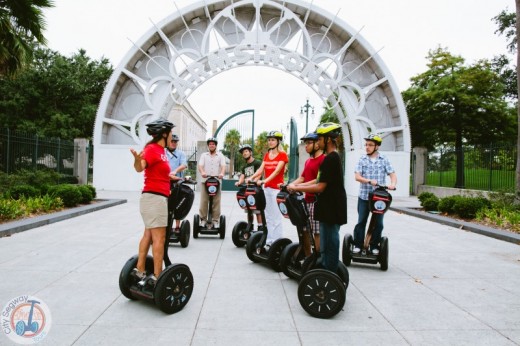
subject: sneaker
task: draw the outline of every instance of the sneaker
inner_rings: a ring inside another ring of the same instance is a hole
[[[352,253],[357,254],[361,252],[361,249],[357,247],[354,247],[353,251],[352,252]]]
[[[371,250],[372,254],[373,255],[377,255],[375,256],[379,255],[380,252],[379,249],[375,248]]]
[[[201,220],[199,226],[200,224],[200,227],[204,228],[208,225],[207,224],[206,220]]]
[[[135,267],[132,271],[132,275],[133,275],[139,279],[139,280],[143,280],[146,276],[146,273],[145,272],[141,272],[136,268]]]
[[[155,287],[157,282],[157,277],[156,279],[155,275],[152,275],[148,280],[147,282],[149,286]]]
[[[213,224],[213,228],[217,229],[220,228],[220,225],[218,221],[214,221]]]

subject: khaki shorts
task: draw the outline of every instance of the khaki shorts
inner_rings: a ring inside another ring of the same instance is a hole
[[[142,193],[140,200],[140,212],[146,229],[155,228],[166,227],[168,219],[168,206],[167,197],[159,195],[148,193]]]

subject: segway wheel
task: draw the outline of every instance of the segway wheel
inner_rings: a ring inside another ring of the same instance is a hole
[[[225,238],[226,228],[226,220],[224,215],[222,215],[220,216],[219,225],[219,231],[220,239],[224,239]]]
[[[387,237],[383,237],[381,238],[380,247],[380,252],[379,256],[380,268],[382,271],[386,271],[388,269],[389,259],[389,244],[388,239]]]
[[[196,239],[197,239],[199,235],[200,225],[200,216],[197,214],[194,215],[193,226],[193,238]]]
[[[259,262],[259,260],[255,257],[256,251],[258,246],[263,246],[263,244],[259,244],[263,235],[262,232],[257,232],[252,234],[250,238],[248,240],[246,246],[246,253],[248,258],[253,262]]]
[[[181,222],[180,231],[180,241],[181,247],[185,248],[188,246],[190,238],[190,224],[188,220],[184,220]]]
[[[291,243],[284,248],[281,254],[280,259],[280,266],[281,270],[287,277],[298,280],[302,275],[302,261],[304,260],[305,256],[303,249],[300,249],[297,255],[295,255],[297,251],[300,246],[299,243]]]
[[[344,263],[340,262],[338,264],[337,274],[342,281],[344,285],[344,289],[347,290],[349,283],[349,274],[348,269]]]
[[[298,287],[298,299],[303,309],[313,317],[322,318],[330,318],[334,316],[342,310],[344,306],[346,298],[346,293],[343,282],[336,274],[324,269],[314,269],[305,274],[301,280]]]
[[[247,240],[244,239],[244,234],[247,229],[247,222],[242,221],[238,221],[233,228],[232,233],[232,240],[233,242],[236,247],[242,247],[247,244]]]
[[[164,312],[168,314],[172,314],[181,310],[189,301],[193,291],[194,283],[193,276],[188,266],[184,264],[173,264],[168,266],[159,277],[154,292],[155,304]]]
[[[270,248],[268,256],[268,262],[272,269],[277,272],[281,272],[282,270],[280,264],[280,262],[281,254],[285,247],[289,245],[289,244],[293,242],[289,239],[285,238],[280,238],[273,242],[273,243]]]
[[[352,259],[352,246],[354,242],[353,239],[352,235],[348,234],[344,236],[342,250],[342,259],[343,263],[347,266],[350,266]]]
[[[138,255],[134,255],[126,262],[122,269],[120,273],[119,280],[119,285],[121,293],[127,298],[133,300],[137,299],[131,294],[130,288],[135,281],[135,278],[131,274],[132,270],[137,266]],[[147,256],[145,266],[147,272],[152,273],[154,269],[153,262],[153,256]]]

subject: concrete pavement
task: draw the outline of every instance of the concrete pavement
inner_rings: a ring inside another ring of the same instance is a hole
[[[15,234],[0,239],[0,308],[15,297],[26,294],[38,297],[46,303],[52,315],[52,327],[41,345],[285,345],[520,345],[520,247],[514,244],[389,210],[385,218],[385,235],[389,238],[390,258],[388,271],[382,272],[378,266],[353,263],[349,268],[350,280],[344,310],[329,320],[314,319],[302,309],[297,298],[297,282],[273,271],[266,265],[252,263],[247,257],[243,248],[236,248],[231,239],[231,230],[237,221],[245,220],[245,214],[238,206],[232,192],[224,192],[222,209],[227,218],[227,233],[224,241],[215,236],[202,236],[198,239],[191,239],[187,249],[176,244],[169,247],[172,262],[188,264],[194,276],[194,290],[190,301],[182,311],[172,315],[166,315],[153,305],[142,301],[130,301],[120,294],[118,283],[119,272],[127,259],[136,253],[143,226],[138,209],[139,192],[98,191],[99,198],[126,199],[127,203]],[[341,228],[341,236],[352,232],[356,219],[356,199],[349,196],[349,223]],[[284,236],[297,240],[295,229],[288,220],[284,220]],[[416,199],[394,199],[394,206],[418,206]],[[198,213],[198,195],[187,219],[192,222],[194,213]],[[10,345],[11,341],[1,332],[0,345]]]

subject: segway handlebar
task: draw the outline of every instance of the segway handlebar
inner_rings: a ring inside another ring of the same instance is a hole
[[[280,191],[289,193],[290,194],[303,195],[303,193],[299,191],[294,191],[292,192],[287,189],[289,188],[287,188],[290,183],[285,183],[287,184],[281,184],[279,185]]]
[[[385,185],[376,184],[375,186],[376,188],[380,188],[385,190],[396,190],[395,186],[393,189],[391,189],[389,186]]]

